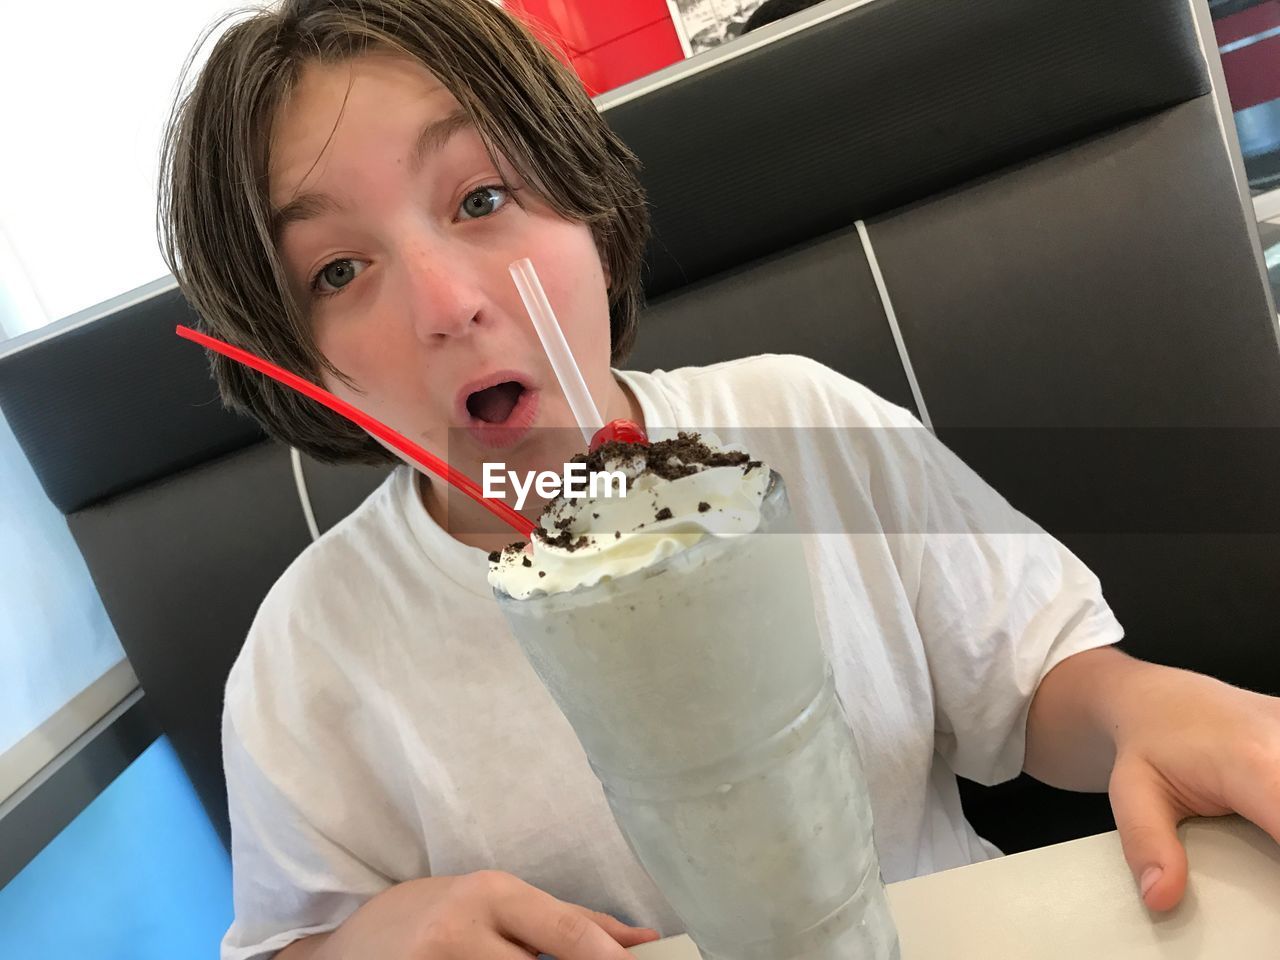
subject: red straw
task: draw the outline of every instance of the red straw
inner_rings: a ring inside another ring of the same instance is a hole
[[[467,476],[455,470],[447,463],[384,424],[320,387],[253,354],[179,324],[175,330],[179,336],[197,343],[264,374],[314,400],[384,441],[480,504],[527,538],[531,538],[536,525],[501,501],[485,498],[480,488]]]

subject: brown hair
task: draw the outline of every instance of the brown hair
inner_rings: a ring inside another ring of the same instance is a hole
[[[272,210],[268,196],[268,156],[272,121],[308,62],[338,63],[372,50],[399,52],[418,60],[454,94],[492,151],[507,159],[523,180],[562,216],[589,225],[608,273],[612,358],[616,363],[630,351],[641,301],[640,266],[649,225],[635,157],[603,121],[575,76],[520,24],[488,0],[285,0],[229,27],[217,41],[192,88],[175,103],[162,148],[158,225],[164,257],[189,302],[211,334],[266,357],[300,375],[317,379],[323,372],[345,379],[317,350],[304,312],[291,294],[271,233]],[[327,410],[260,375],[213,354],[210,362],[225,404],[254,416],[271,435],[325,461],[388,462],[392,456],[363,432]]]

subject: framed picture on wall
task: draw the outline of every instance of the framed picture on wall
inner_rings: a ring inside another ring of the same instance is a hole
[[[669,4],[678,18],[677,26],[687,44],[688,55],[696,55],[733,39],[740,35],[748,18],[763,4],[764,0],[669,0]]]

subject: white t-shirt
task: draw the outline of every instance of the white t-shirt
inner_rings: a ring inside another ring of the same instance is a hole
[[[265,599],[227,684],[223,749],[233,834],[235,920],[223,943],[223,960],[266,957],[300,937],[333,929],[367,899],[398,881],[491,868],[506,870],[555,895],[673,935],[682,925],[626,847],[574,734],[526,662],[491,598],[485,553],[454,540],[425,512],[412,470],[402,466],[352,514],[300,555]],[[1038,682],[1055,664],[1073,653],[1118,641],[1123,634],[1091,572],[1062,545],[1018,514],[905,412],[811,359],[764,355],[704,368],[618,375],[636,394],[652,434],[665,427],[714,429],[725,443],[737,440],[784,475],[797,525],[814,532],[805,542],[819,624],[866,768],[882,872],[888,882],[985,859],[999,852],[976,835],[963,816],[954,774],[991,784],[1016,776],[1023,766],[1027,712]]]

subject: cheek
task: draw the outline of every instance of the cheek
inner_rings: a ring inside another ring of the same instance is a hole
[[[548,290],[549,297],[565,315],[559,319],[581,366],[607,367],[610,349],[607,279],[594,238],[586,226],[574,225],[559,245],[554,281],[560,290]]]
[[[329,318],[319,318],[314,325],[315,342],[319,350],[334,366],[363,390],[373,393],[381,393],[396,380],[398,368],[405,365],[407,358],[407,345],[399,341],[401,334],[400,327],[380,303],[366,299],[358,303],[336,304]],[[356,297],[358,293],[354,292],[342,296]]]
[[[367,390],[370,385],[370,372],[377,369],[375,359],[369,355],[369,345],[358,340],[331,333],[317,332],[316,345],[322,355],[340,372],[362,390]],[[361,406],[362,395],[330,373],[325,373],[326,387],[341,398],[356,405]]]
[[[404,408],[413,403],[413,398],[407,396],[412,386],[407,377],[406,351],[397,349],[385,336],[374,336],[354,330],[350,331],[317,331],[316,343],[319,350],[352,384],[347,383],[328,373],[324,377],[324,385],[337,396],[374,417],[403,432],[407,424],[402,423]]]

